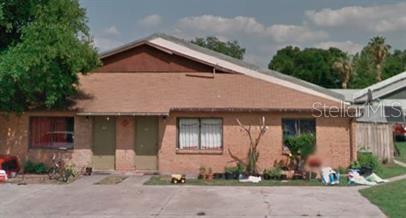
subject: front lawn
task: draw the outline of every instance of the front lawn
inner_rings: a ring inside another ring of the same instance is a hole
[[[360,193],[365,197],[372,203],[376,205],[387,215],[392,218],[399,217],[405,217],[406,211],[406,180],[402,180],[390,183],[365,189],[360,190]]]
[[[406,163],[406,142],[398,142],[397,141],[396,146],[399,151],[400,155],[395,157],[395,159]]]
[[[387,165],[382,165],[382,169],[377,172],[376,174],[381,177],[386,179],[387,178],[393,177],[401,175],[406,174],[406,168],[398,165],[396,164],[385,164]]]
[[[320,181],[316,179],[306,180],[283,180],[285,181],[277,180],[263,180],[258,183],[244,183],[237,180],[213,179],[215,180],[208,181],[197,179],[187,179],[186,185],[211,186],[324,186]],[[153,176],[148,181],[143,184],[148,185],[175,185],[170,182],[170,177],[166,176]],[[341,177],[339,186],[348,186],[347,178]],[[175,184],[178,185],[180,184]]]

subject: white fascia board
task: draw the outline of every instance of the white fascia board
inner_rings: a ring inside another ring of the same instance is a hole
[[[162,38],[155,38],[149,40],[149,42],[158,46],[166,48],[180,54],[205,62],[214,66],[219,66],[226,69],[243,74],[248,76],[266,81],[293,89],[313,95],[331,100],[337,102],[345,102],[342,100],[311,89],[273,76],[264,74],[248,68],[243,67],[233,63],[223,60],[219,58],[208,55],[186,47]]]

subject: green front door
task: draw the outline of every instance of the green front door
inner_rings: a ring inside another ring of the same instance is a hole
[[[116,123],[114,118],[110,117],[94,117],[94,128],[93,153],[93,168],[96,170],[115,170],[115,148],[116,132],[115,127]]]
[[[157,162],[158,140],[158,117],[136,117],[136,135],[135,152],[136,154],[135,159],[135,163],[136,169],[141,170],[157,170]]]

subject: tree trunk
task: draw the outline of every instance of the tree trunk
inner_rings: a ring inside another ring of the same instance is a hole
[[[376,80],[379,81],[377,82],[382,81],[382,73],[381,64],[376,64]]]
[[[343,89],[347,89],[347,81],[343,81],[341,85],[341,86]]]

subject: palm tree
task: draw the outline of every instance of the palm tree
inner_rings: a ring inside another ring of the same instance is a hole
[[[341,57],[336,60],[333,64],[333,68],[340,76],[341,83],[341,87],[344,89],[347,89],[349,81],[353,72],[353,63],[352,58],[346,55],[345,57]]]
[[[376,80],[381,82],[382,78],[382,65],[386,57],[389,53],[391,46],[385,43],[385,38],[380,36],[375,36],[377,37],[372,38],[368,44],[367,47],[369,53],[372,57],[375,66],[376,74]]]

